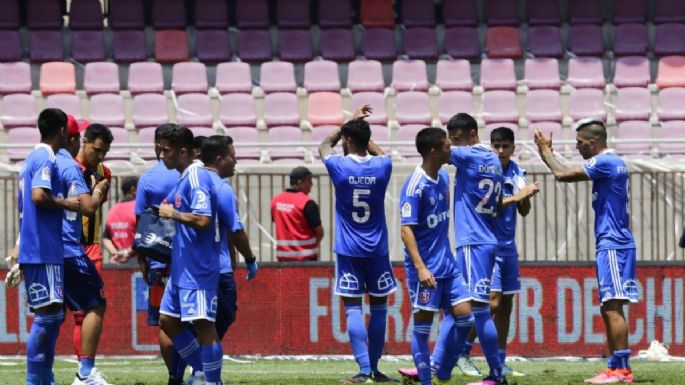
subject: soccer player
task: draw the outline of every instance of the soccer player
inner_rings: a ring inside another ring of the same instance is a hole
[[[55,384],[52,368],[55,352],[55,345],[64,316],[63,307],[63,289],[64,263],[62,231],[63,210],[76,211],[80,209],[79,198],[62,198],[66,194],[58,175],[55,155],[66,143],[67,115],[59,109],[45,109],[40,113],[37,124],[41,135],[41,141],[28,156],[19,175],[19,187],[18,206],[20,210],[20,236],[18,261],[24,276],[27,302],[34,314],[34,318],[27,341],[27,370],[26,381],[27,385],[36,385]]]
[[[457,352],[475,321],[471,312],[470,293],[452,255],[449,237],[449,178],[447,172],[440,168],[450,160],[450,143],[444,131],[438,128],[424,128],[416,135],[416,147],[423,160],[406,181],[402,189],[400,199],[401,225],[401,235],[404,246],[407,283],[413,310],[414,321],[411,348],[421,385],[431,385],[430,355],[428,341],[434,314],[443,309],[454,317],[455,333],[451,348]],[[453,362],[444,362],[437,374],[436,384],[449,384],[456,354],[452,354]]]
[[[216,311],[218,303],[217,292],[219,281],[219,229],[216,225],[216,193],[209,172],[198,164],[194,164],[193,135],[189,128],[175,126],[164,132],[160,139],[161,157],[166,167],[177,169],[182,176],[159,209],[160,217],[174,219],[176,232],[173,241],[170,279],[165,289],[160,310],[160,326],[166,335],[170,337],[177,352],[194,370],[194,383],[200,383],[206,379],[206,385],[216,385],[220,383],[223,353],[215,328]],[[197,335],[197,339],[188,328],[183,327],[182,322],[191,322]]]
[[[593,184],[592,189],[592,205],[595,213],[596,263],[598,278],[600,307],[606,330],[608,347],[612,353],[607,369],[584,382],[599,384],[606,383],[632,383],[634,379],[629,363],[631,351],[628,344],[628,326],[623,309],[626,302],[636,303],[638,299],[636,276],[636,246],[630,229],[629,206],[629,177],[627,168],[623,160],[612,150],[607,147],[607,132],[604,122],[599,119],[590,118],[581,120],[576,125],[576,147],[585,161],[581,166],[564,166],[556,159],[552,149],[552,136],[547,137],[536,129],[534,139],[542,159],[552,172],[556,180],[567,183],[591,180]]]
[[[102,329],[102,324],[106,308],[106,300],[104,296],[104,285],[100,274],[96,269],[94,264],[88,257],[82,243],[82,215],[92,215],[100,207],[109,183],[108,179],[103,179],[91,186],[87,184],[81,168],[74,158],[80,147],[80,133],[85,129],[85,136],[92,140],[97,134],[97,140],[101,142],[105,155],[113,138],[111,132],[105,126],[91,125],[86,121],[78,121],[69,115],[67,128],[68,138],[66,147],[59,150],[56,160],[59,177],[63,191],[68,191],[68,197],[78,197],[81,206],[77,212],[65,211],[63,217],[62,236],[64,255],[64,295],[66,305],[81,323],[77,329],[79,335],[74,337],[74,341],[81,344],[76,347],[79,364],[73,385],[108,384],[95,365],[95,357]]]
[[[370,125],[363,119],[373,111],[366,105],[359,109],[351,120],[325,138],[318,149],[335,188],[336,202],[335,229],[336,276],[335,293],[343,298],[350,342],[354,356],[359,366],[359,373],[351,378],[344,379],[342,383],[363,383],[395,381],[378,370],[378,362],[382,353],[385,340],[388,295],[396,290],[396,283],[389,260],[387,231],[384,206],[385,193],[392,173],[392,162],[371,139]],[[362,296],[369,294],[371,315],[367,333],[362,312]],[[336,155],[333,149],[338,141],[342,141],[344,155]]]

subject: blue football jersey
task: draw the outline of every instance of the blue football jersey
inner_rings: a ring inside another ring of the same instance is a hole
[[[515,203],[502,208],[498,214],[495,222],[496,234],[499,243],[498,250],[498,255],[503,256],[509,256],[518,255],[515,243],[517,216],[517,204]],[[508,166],[503,172],[503,179],[502,196],[505,198],[515,195],[519,190],[525,186],[525,177],[526,171],[520,167],[516,162],[510,160]]]
[[[221,178],[217,173],[210,170],[209,172],[217,195],[217,218],[220,231],[220,274],[233,272],[233,268],[231,263],[232,249],[229,245],[227,233],[234,233],[243,229],[237,209],[237,202],[234,191],[228,180]]]
[[[452,147],[450,163],[457,167],[455,182],[454,199],[454,217],[456,237],[456,247],[481,244],[497,244],[497,239],[495,235],[495,224],[497,213],[497,206],[500,199],[502,188],[502,170],[500,161],[496,154],[488,147],[481,144],[471,146]]]
[[[323,160],[335,188],[336,204],[334,253],[351,257],[384,257],[388,255],[388,234],[386,224],[384,202],[386,190],[392,173],[392,163],[390,158],[386,156],[371,156],[361,157],[353,155],[329,155]]]
[[[445,278],[455,274],[455,264],[450,245],[449,238],[449,178],[446,170],[440,170],[437,180],[433,179],[425,173],[422,167],[418,166],[406,181],[400,195],[400,212],[402,225],[413,225],[413,231],[421,258],[428,269],[437,278]],[[405,248],[405,268],[409,279],[417,279],[417,272],[410,256]]]
[[[205,230],[197,230],[189,226],[176,222],[172,248],[171,275],[171,282],[175,285],[185,289],[209,289],[216,290],[220,271],[219,258],[220,235],[216,223],[216,207],[217,201],[214,186],[209,172],[197,164],[194,164],[185,169],[180,179],[167,198],[168,203],[173,204],[176,211],[211,217],[211,223],[209,228]]]
[[[607,150],[583,162],[583,170],[593,182],[592,193],[592,205],[595,212],[595,226],[596,250],[635,248],[635,243],[630,229],[629,206],[629,177],[627,168],[623,160],[612,150]]]
[[[83,174],[80,167],[71,155],[66,149],[60,149],[57,154],[56,159],[57,168],[63,191],[68,195],[70,190],[73,188],[76,197],[84,194],[90,194],[90,190],[86,184]],[[86,254],[81,242],[82,230],[82,221],[81,214],[64,210],[62,238],[65,258],[71,258],[81,256]]]
[[[42,143],[35,146],[34,150],[29,154],[19,176],[19,188],[20,192],[18,205],[21,209],[19,260],[19,264],[63,264],[62,222],[63,210],[55,210],[40,208],[32,201],[32,190],[36,188],[48,189],[53,196],[63,198],[64,194],[59,176],[54,152],[50,146]]]

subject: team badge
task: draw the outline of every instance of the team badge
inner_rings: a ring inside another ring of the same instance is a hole
[[[176,194],[175,199],[175,207],[180,209],[182,201],[182,197],[181,194]]]
[[[44,167],[41,172],[41,179],[45,181],[50,181],[51,179],[51,171],[49,167]]]
[[[409,202],[405,202],[402,207],[401,210],[401,215],[403,218],[407,218],[411,217],[412,211],[411,206]]]
[[[422,291],[419,297],[421,302],[425,304],[429,302],[430,298],[430,292],[424,291]]]
[[[429,199],[429,202],[431,206],[434,206],[436,202],[434,197],[431,196]]]

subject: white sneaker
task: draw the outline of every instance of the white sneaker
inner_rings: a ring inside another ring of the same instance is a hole
[[[205,385],[206,381],[205,375],[204,372],[199,371],[195,373],[192,378],[193,378],[192,385]]]
[[[114,385],[107,382],[104,376],[97,368],[93,367],[89,376],[85,378],[81,378],[78,373],[72,385]]]
[[[482,373],[475,365],[472,359],[469,355],[460,355],[457,362],[457,366],[465,375],[477,377],[481,377]]]
[[[519,372],[515,370],[505,363],[505,364],[502,365],[502,374],[506,376],[510,376],[519,377],[525,376],[525,374],[521,372]]]

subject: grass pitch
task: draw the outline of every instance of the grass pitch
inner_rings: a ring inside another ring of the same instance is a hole
[[[284,361],[258,360],[247,363],[238,363],[224,360],[223,377],[227,384],[274,385],[332,385],[339,384],[340,379],[355,374],[356,364],[351,361]],[[522,385],[555,385],[582,384],[584,379],[606,366],[601,361],[593,362],[529,361],[510,363],[516,370],[526,373],[526,377],[510,377],[508,383]],[[160,358],[154,359],[98,359],[97,366],[106,375],[109,382],[116,385],[167,385],[166,370]],[[652,362],[634,362],[633,367],[637,384],[664,385],[685,385],[685,363],[681,362],[658,363]],[[24,383],[25,375],[25,361],[20,357],[0,360],[0,385],[19,385]],[[62,360],[58,359],[55,366],[56,379],[60,385],[71,385],[77,364],[71,360]],[[397,368],[413,365],[410,361],[391,362],[383,361],[380,370],[395,377]],[[452,383],[456,385],[464,384],[477,380],[473,377],[462,376],[456,368]],[[481,361],[476,363],[482,370],[486,368],[486,363]]]

